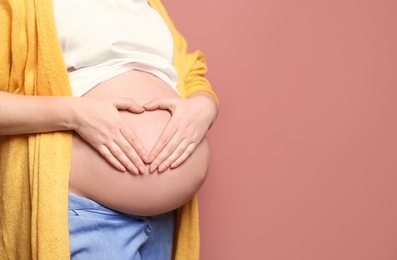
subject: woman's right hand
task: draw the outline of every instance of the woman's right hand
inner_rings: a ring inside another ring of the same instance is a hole
[[[145,172],[144,162],[148,161],[147,152],[135,133],[125,122],[120,115],[119,110],[129,111],[133,113],[141,113],[145,111],[143,107],[139,105],[131,99],[125,98],[100,98],[83,97],[75,99],[72,110],[73,112],[72,128],[85,140],[103,156],[112,166],[121,171],[129,170],[129,172],[137,174]]]
[[[118,110],[122,110],[129,111],[133,113],[141,113],[145,110],[132,99],[124,98],[99,98],[83,97],[61,96],[32,96],[13,94],[0,91],[0,135],[11,135],[41,133],[70,130],[74,130],[104,157],[113,166],[121,171],[128,169],[131,173],[144,173],[145,169],[144,162],[148,161],[147,153],[143,146],[132,129],[123,121]]]

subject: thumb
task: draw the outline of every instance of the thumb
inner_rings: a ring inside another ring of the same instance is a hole
[[[143,104],[143,108],[147,111],[151,111],[159,109],[164,110],[169,110],[171,113],[174,109],[176,104],[176,99],[166,98],[156,98],[144,105]]]
[[[119,110],[127,110],[131,112],[137,113],[141,113],[145,111],[145,109],[141,106],[137,104],[134,100],[126,98],[116,98],[112,100],[113,105]]]

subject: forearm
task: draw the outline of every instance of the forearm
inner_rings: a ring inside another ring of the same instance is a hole
[[[0,92],[0,135],[9,135],[35,133],[68,130],[73,130],[72,121],[71,117],[73,116],[72,107],[77,98],[73,97],[57,96],[59,97],[49,96],[28,96],[12,94],[4,92]]]
[[[127,169],[131,172],[138,174],[138,167],[143,173],[144,169],[144,165],[141,158],[147,157],[146,152],[134,133],[124,122],[119,114],[118,109],[129,111],[133,113],[141,113],[145,110],[131,99],[121,98],[95,98],[60,96],[26,96],[0,92],[0,135],[10,135],[69,130],[74,130],[114,166],[121,171]]]

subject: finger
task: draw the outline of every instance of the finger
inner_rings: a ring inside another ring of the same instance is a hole
[[[125,141],[126,142],[122,142],[120,146],[127,156],[134,164],[139,170],[142,174],[145,173],[145,169],[144,162],[146,163],[148,160],[147,152],[146,150],[140,141],[137,135],[133,131],[123,130],[128,132],[125,135],[123,131],[121,133]]]
[[[152,163],[154,160],[158,155],[164,148],[169,142],[173,137],[177,131],[177,128],[173,126],[174,125],[170,122],[169,122],[164,129],[161,134],[159,138],[152,149],[149,154],[149,159],[148,163]]]
[[[183,140],[179,137],[175,135],[174,136],[171,140],[170,140],[156,157],[154,161],[151,164],[149,168],[150,172],[152,172],[156,170],[159,166],[163,164],[166,159],[172,154],[173,154],[176,149]],[[165,167],[164,165],[163,169]]]
[[[127,171],[126,170],[126,168],[116,159],[105,145],[100,145],[97,149],[100,154],[114,167],[120,171],[123,172]]]
[[[145,173],[145,169],[144,164],[141,158],[136,151],[132,145],[123,137],[123,139],[121,140],[116,141],[117,144],[123,152],[127,157],[132,164],[137,168],[139,172],[143,174]],[[127,168],[130,170],[134,170],[134,168],[130,167],[132,168]]]
[[[183,154],[172,163],[170,167],[171,168],[173,169],[178,167],[179,166],[184,162],[186,161],[188,157],[192,154],[195,149],[197,145],[195,143],[191,143],[186,149]]]
[[[145,148],[140,140],[136,134],[135,133],[128,139],[127,139],[131,145],[135,150],[139,157],[144,163],[148,163],[148,154]]]
[[[179,158],[184,154],[189,145],[190,144],[188,140],[184,139],[186,140],[183,140],[168,158],[162,163],[160,165],[158,168],[158,172],[161,173],[165,171],[167,169]]]
[[[179,99],[165,98],[157,98],[144,105],[143,106],[144,109],[148,111],[156,110],[157,109],[168,110],[172,112],[174,109],[176,104],[174,103]]]
[[[134,131],[130,130],[129,126],[127,124],[123,124],[122,128],[121,133],[125,140],[127,140],[130,145],[134,148],[136,152],[142,160],[146,163],[148,163],[149,159],[148,154],[145,148],[139,138]]]
[[[137,168],[135,166],[122,150],[117,143],[113,142],[107,146],[113,156],[126,168],[127,168],[129,172],[136,174],[139,174],[139,172]]]
[[[119,110],[127,110],[131,112],[137,113],[141,113],[145,111],[145,109],[141,106],[137,104],[134,100],[126,98],[117,98],[113,99],[113,105]]]

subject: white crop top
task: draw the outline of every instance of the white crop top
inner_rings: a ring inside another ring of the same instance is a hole
[[[168,27],[162,17],[148,4],[147,0],[53,0],[57,31],[69,76],[74,96],[81,96],[100,83],[125,72],[135,69],[148,72],[160,78],[176,91],[177,77],[176,71],[173,65],[173,39]]]

